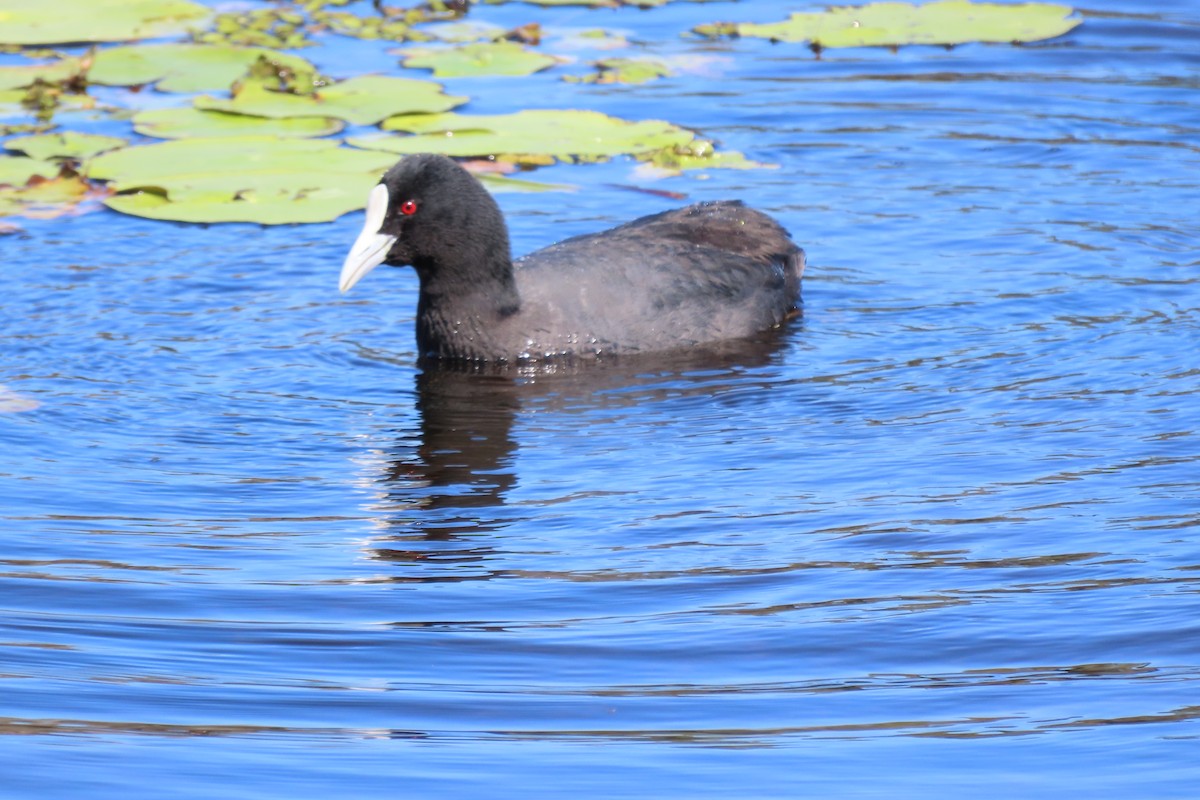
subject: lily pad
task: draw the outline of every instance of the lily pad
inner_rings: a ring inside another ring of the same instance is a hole
[[[51,63],[0,67],[0,90],[8,90],[26,87],[30,85],[39,78],[48,83],[55,83],[66,80],[79,73],[81,69],[81,60],[77,58],[65,58]]]
[[[257,136],[190,139],[126,148],[99,156],[91,163],[91,178],[111,181],[116,194],[105,201],[108,206],[120,212],[149,218],[200,223],[235,222],[278,224],[327,221],[364,206],[369,189],[395,160],[386,154],[340,147],[337,141]]]
[[[5,155],[0,155],[0,186],[18,187],[23,186],[34,176],[49,178],[56,176],[60,170],[59,165],[49,162],[23,156]]]
[[[569,82],[600,84],[604,85],[620,83],[629,84],[638,84],[672,75],[671,71],[667,65],[658,60],[637,58],[612,58],[594,62],[597,72],[581,76],[567,75],[562,79]]]
[[[695,28],[694,32],[713,38],[725,35],[765,38],[782,42],[809,42],[821,48],[873,46],[896,46],[910,44],[947,45],[971,42],[1026,42],[1043,40],[1062,35],[1077,26],[1080,20],[1069,18],[1074,11],[1068,6],[1037,3],[1010,5],[967,2],[963,0],[942,0],[919,6],[896,2],[881,2],[858,7],[836,7],[824,12],[796,12],[786,21],[766,24],[746,23],[726,23]]]
[[[479,41],[494,41],[502,38],[506,30],[502,27],[491,23],[463,20],[455,22],[440,23],[426,27],[424,30],[438,40],[453,43],[467,43]]]
[[[93,83],[121,86],[153,84],[162,91],[179,92],[213,91],[227,89],[261,57],[293,71],[313,71],[314,67],[303,58],[264,48],[181,43],[174,44],[130,45],[104,49],[97,53],[87,78]]]
[[[195,99],[197,108],[272,118],[305,117],[334,117],[358,125],[375,124],[391,115],[446,111],[466,102],[466,97],[446,95],[439,84],[420,80],[368,75],[333,84],[307,96],[271,91],[256,83],[248,83],[231,99],[221,99],[205,96]]]
[[[28,0],[0,0],[0,43],[25,45],[88,42],[119,41],[167,36],[184,33],[210,14],[209,8],[189,0],[54,0],[50,2],[32,2]]]
[[[410,132],[410,136],[380,136],[351,138],[348,142],[357,147],[386,150],[395,153],[436,152],[454,156],[493,156],[521,162],[538,161],[538,156],[564,160],[608,158],[615,155],[648,153],[666,148],[685,145],[694,139],[693,133],[663,121],[630,122],[593,111],[565,110],[528,110],[506,115],[483,116],[455,114],[409,115],[391,117],[382,124],[383,129]]]
[[[135,131],[143,135],[168,139],[257,135],[308,138],[320,137],[340,132],[346,126],[341,120],[325,117],[304,117],[275,119],[191,108],[169,108],[143,111],[132,117]]]
[[[576,187],[563,184],[551,184],[531,181],[493,174],[476,174],[476,176],[486,188],[495,193],[524,192],[574,191]]]
[[[122,138],[75,132],[56,133],[14,138],[3,143],[6,149],[23,152],[33,159],[47,161],[53,158],[69,158],[84,160],[102,152],[120,147],[126,144],[127,140]]]
[[[53,218],[69,213],[84,200],[95,193],[93,188],[71,169],[61,169],[56,165],[50,165],[50,170],[45,169],[45,161],[38,165],[18,165],[15,169],[2,163],[6,161],[35,161],[31,159],[0,157],[0,216],[11,216],[16,215],[39,218]],[[4,173],[19,172],[28,169],[34,171],[27,180],[21,183],[11,183],[4,177]]]
[[[529,75],[554,65],[558,61],[551,56],[534,52],[514,42],[498,41],[499,42],[479,43],[441,49],[415,49],[406,51],[403,63],[406,68],[431,68],[435,77],[454,77],[484,75]]]

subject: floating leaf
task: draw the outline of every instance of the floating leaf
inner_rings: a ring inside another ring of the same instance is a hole
[[[699,26],[694,32],[711,37],[730,35],[765,38],[785,42],[809,42],[821,48],[923,44],[949,45],[970,42],[1025,42],[1043,40],[1062,35],[1078,25],[1080,20],[1069,18],[1073,11],[1069,6],[1035,3],[1008,5],[967,2],[963,0],[941,0],[920,6],[896,2],[881,2],[859,7],[836,7],[824,12],[797,12],[784,22],[764,24],[748,23],[721,23],[715,26]]]
[[[170,108],[141,111],[132,118],[136,132],[143,135],[169,139],[179,139],[193,137],[217,137],[259,135],[308,138],[318,137],[339,133],[345,126],[341,120],[324,117],[304,117],[277,119],[186,108]]]
[[[563,184],[552,184],[523,180],[501,175],[487,173],[481,174],[475,172],[475,175],[487,189],[495,193],[518,192],[574,191],[575,187]]]
[[[154,84],[162,91],[183,92],[213,91],[226,89],[262,57],[294,72],[315,70],[304,58],[267,49],[186,43],[178,44],[128,45],[98,51],[88,77],[92,83],[123,86]]]
[[[56,133],[14,138],[4,143],[5,148],[24,153],[33,159],[45,161],[54,158],[68,158],[83,160],[102,152],[120,147],[127,143],[127,139],[92,134],[73,132]]]
[[[188,222],[248,222],[278,224],[327,221],[364,206],[370,188],[394,161],[386,154],[340,147],[337,141],[258,136],[179,140],[128,148],[101,155],[92,162],[90,173],[93,178],[112,181],[117,194],[104,201],[113,209],[138,216]]]
[[[487,23],[466,20],[457,22],[443,23],[427,27],[426,31],[440,41],[456,43],[466,43],[478,41],[493,41],[503,38],[505,31],[503,27]]]
[[[639,84],[662,77],[666,77],[672,74],[669,68],[662,62],[651,59],[623,58],[614,58],[593,62],[598,72],[582,76],[564,76],[564,81],[582,83],[605,84],[626,83],[624,84]]]
[[[300,117],[335,117],[357,125],[375,124],[390,115],[446,111],[466,102],[468,98],[446,95],[439,84],[419,80],[369,75],[350,79],[319,90],[315,95],[305,96],[269,91],[257,84],[248,84],[231,100],[201,96],[194,103],[198,108],[273,118]]]
[[[66,58],[51,63],[0,67],[0,90],[8,90],[26,87],[30,85],[39,78],[47,83],[56,83],[66,80],[79,73],[81,69],[81,60],[77,58]]]
[[[72,170],[51,165],[50,177],[45,175],[46,170],[42,167],[36,167],[36,172],[22,184],[5,185],[0,182],[0,216],[18,215],[39,218],[53,218],[69,213],[82,201],[93,195],[93,189]],[[0,167],[0,173],[9,171],[9,167]],[[25,165],[21,165],[17,170],[26,169]],[[0,157],[0,163],[9,159]],[[30,161],[34,159],[12,159]]]
[[[441,49],[415,49],[407,51],[403,60],[404,67],[432,69],[435,77],[454,77],[484,75],[528,75],[547,68],[557,63],[556,58],[531,51],[514,42],[500,41],[487,43],[480,43]]]
[[[209,8],[189,0],[54,0],[50,2],[32,2],[28,0],[0,0],[0,42],[20,45],[115,41],[168,36],[182,33],[210,14]]]
[[[24,186],[34,176],[49,178],[56,176],[60,170],[59,164],[21,156],[0,155],[0,186]]]
[[[560,110],[528,110],[506,115],[484,116],[454,114],[410,115],[391,117],[382,124],[383,129],[411,132],[411,136],[381,136],[352,138],[349,143],[355,146],[398,153],[437,152],[455,156],[496,156],[527,163],[538,156],[562,159],[593,159],[625,154],[640,154],[689,143],[695,138],[691,132],[662,121],[629,122],[594,111]]]

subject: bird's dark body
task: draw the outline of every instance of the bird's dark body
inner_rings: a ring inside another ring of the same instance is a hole
[[[512,262],[504,220],[494,202],[477,181],[453,162],[435,155],[405,158],[384,177],[392,206],[413,198],[419,211],[407,217],[389,213],[379,231],[397,237],[384,263],[414,265],[421,280],[417,325],[418,345],[423,358],[513,361],[653,352],[748,336],[778,325],[797,312],[805,255],[777,221],[736,201],[703,203],[638,219],[603,232],[573,237]]]

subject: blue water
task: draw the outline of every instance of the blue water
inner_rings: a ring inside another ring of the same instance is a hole
[[[578,370],[482,374],[417,369],[412,335],[417,283],[411,270],[378,270],[345,298],[336,293],[337,273],[362,214],[315,226],[175,225],[98,212],[53,220],[17,220],[22,232],[0,237],[6,292],[0,334],[0,795],[4,797],[637,797],[1194,798],[1200,773],[1200,219],[1200,6],[1101,0],[1065,38],[1039,45],[824,52],[752,40],[706,44],[677,34],[705,20],[782,18],[786,4],[678,3],[646,12],[477,5],[477,21],[623,29],[653,54],[704,56],[707,71],[634,87],[578,87],[557,77],[449,81],[482,114],[532,107],[588,107],[629,118],[667,118],[778,168],[648,181],[629,161],[539,169],[532,177],[579,187],[569,195],[499,195],[518,253],[679,204],[619,185],[670,189],[696,201],[736,196],[777,216],[809,252],[804,318],[776,334],[721,349]],[[305,53],[330,70],[396,69],[386,46],[336,39]]]

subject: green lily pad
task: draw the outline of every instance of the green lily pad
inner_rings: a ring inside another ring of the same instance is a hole
[[[153,84],[162,91],[179,92],[213,91],[226,89],[262,57],[292,71],[311,71],[315,68],[303,58],[263,48],[182,43],[178,44],[130,45],[104,49],[96,53],[94,63],[87,76],[91,82],[105,85],[126,86]]]
[[[248,83],[231,99],[221,99],[205,96],[195,99],[197,108],[273,118],[302,117],[334,117],[358,125],[376,124],[390,115],[445,111],[467,102],[467,97],[445,95],[439,84],[419,80],[369,75],[349,79],[321,89],[313,95],[306,96],[270,91],[256,83]]]
[[[514,42],[498,41],[499,42],[479,43],[441,49],[415,49],[406,51],[403,61],[404,67],[432,69],[435,77],[454,77],[484,75],[529,75],[557,64],[557,59],[547,55],[531,51]]]
[[[0,0],[0,43],[21,45],[116,41],[167,36],[184,33],[210,14],[209,8],[189,0],[54,0],[50,2],[32,2],[28,0]]]
[[[410,115],[391,117],[380,126],[386,130],[405,131],[414,135],[358,137],[348,140],[354,146],[397,153],[436,152],[459,157],[471,156],[499,157],[526,163],[544,156],[564,160],[608,158],[616,155],[649,153],[660,149],[686,145],[694,139],[693,133],[663,121],[630,122],[593,111],[563,110],[528,110],[506,115],[484,116],[454,114]]]
[[[24,186],[32,177],[52,178],[60,172],[59,164],[22,156],[8,155],[0,155],[0,185],[12,187]]]
[[[99,153],[121,147],[127,143],[127,139],[92,134],[73,132],[56,133],[14,138],[3,143],[6,149],[23,152],[31,158],[46,161],[55,158],[71,158],[81,160],[89,158]]]
[[[612,58],[594,62],[597,72],[588,75],[578,76],[569,75],[562,78],[569,82],[600,84],[604,85],[620,83],[629,84],[638,84],[672,75],[671,71],[666,64],[653,59],[631,58]]]
[[[1062,35],[1078,25],[1080,20],[1069,18],[1073,11],[1069,6],[1035,3],[1008,5],[967,2],[963,0],[942,0],[919,6],[896,2],[881,2],[858,7],[836,7],[824,12],[794,13],[784,22],[764,24],[746,23],[726,23],[695,28],[694,32],[713,38],[724,35],[765,38],[783,42],[808,42],[823,48],[874,46],[896,46],[910,44],[947,45],[971,42],[1026,42],[1043,40]]]
[[[502,175],[476,173],[476,176],[486,188],[495,193],[520,192],[574,191],[576,187],[563,184],[552,184],[537,182],[514,178]]]
[[[47,64],[21,65],[0,67],[0,90],[8,90],[26,87],[30,85],[39,78],[48,83],[56,83],[66,80],[79,73],[81,68],[81,60],[77,58],[66,58]]]
[[[81,202],[93,193],[92,188],[73,171],[47,162],[38,162],[34,159],[6,156],[0,156],[0,216],[12,216],[16,215],[39,218],[53,218],[70,212]],[[16,179],[22,174],[29,175],[22,181]],[[31,164],[19,162],[36,162]]]
[[[171,108],[142,111],[132,117],[136,133],[159,138],[178,139],[197,137],[219,137],[257,135],[308,138],[326,136],[340,132],[346,125],[341,120],[325,117],[303,117],[276,119],[189,108]]]
[[[157,219],[202,223],[231,222],[278,224],[328,221],[364,206],[370,188],[395,160],[386,154],[340,147],[338,141],[257,136],[190,139],[126,148],[98,156],[91,164],[91,178],[110,181],[117,194],[105,200],[106,205],[120,212]]]

